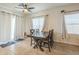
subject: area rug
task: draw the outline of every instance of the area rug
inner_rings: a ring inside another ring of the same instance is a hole
[[[0,47],[4,48],[5,47],[15,44],[20,41],[25,40],[23,39],[16,39],[18,40],[9,41],[5,43],[4,41],[1,45],[0,43]]]

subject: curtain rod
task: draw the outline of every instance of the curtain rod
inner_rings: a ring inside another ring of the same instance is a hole
[[[61,13],[65,13],[72,12],[78,12],[79,10],[75,10],[69,11],[61,10]]]
[[[32,16],[33,18],[36,17],[45,16],[49,16],[47,15],[39,15],[37,16]]]
[[[18,16],[22,16],[17,14],[15,13],[6,11],[2,10],[4,11],[0,10],[0,12],[10,14]]]

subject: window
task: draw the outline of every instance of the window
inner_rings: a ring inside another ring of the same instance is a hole
[[[36,17],[32,19],[32,25],[33,29],[39,29],[41,32],[44,26],[44,17],[42,16],[39,17]]]
[[[73,13],[75,14],[70,14],[64,15],[65,20],[66,28],[68,34],[79,34],[79,13]]]

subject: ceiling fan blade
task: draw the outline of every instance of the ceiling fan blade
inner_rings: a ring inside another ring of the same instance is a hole
[[[29,9],[27,9],[28,11],[32,13],[33,12]]]
[[[34,7],[30,7],[27,9],[34,9]]]
[[[25,9],[22,7],[14,7],[20,9]]]
[[[16,8],[24,10],[22,11],[25,12],[32,13],[31,9],[34,9],[34,7],[29,7],[28,4],[24,3],[20,3],[17,8],[16,6]]]

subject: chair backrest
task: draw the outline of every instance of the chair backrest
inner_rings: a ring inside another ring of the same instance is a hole
[[[39,29],[35,29],[36,33],[39,33]]]
[[[51,41],[53,40],[53,29],[48,31],[50,32],[49,33],[48,40]]]
[[[32,34],[36,31],[34,29],[30,29],[30,34]]]

